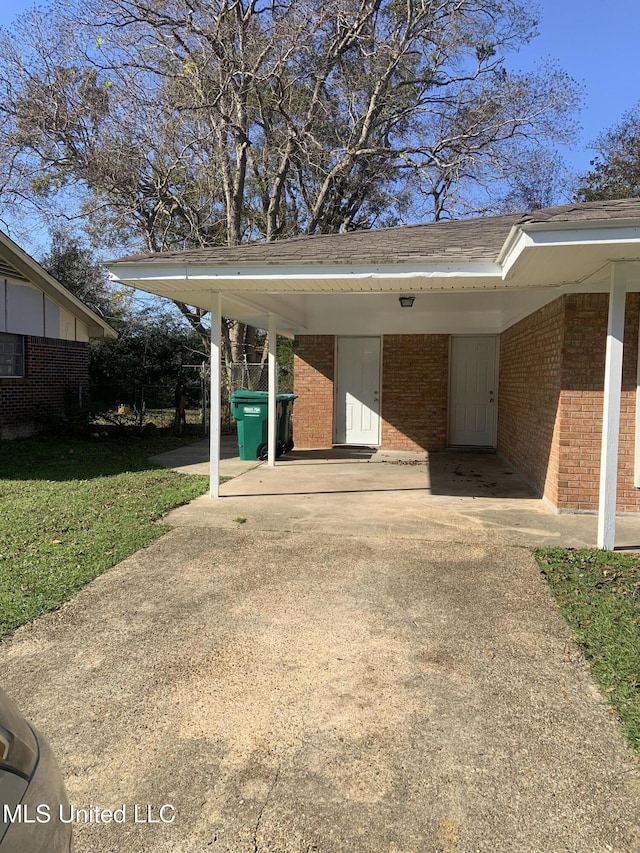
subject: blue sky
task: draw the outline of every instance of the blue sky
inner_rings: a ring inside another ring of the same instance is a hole
[[[585,87],[584,104],[580,119],[583,128],[579,145],[567,155],[568,164],[578,171],[587,170],[594,152],[588,148],[600,132],[617,123],[625,112],[640,100],[640,75],[638,71],[638,35],[640,31],[640,4],[635,0],[609,0],[605,3],[594,0],[541,0],[540,36],[510,61],[511,68],[526,70],[533,68],[540,59],[549,57],[557,60],[560,66]]]

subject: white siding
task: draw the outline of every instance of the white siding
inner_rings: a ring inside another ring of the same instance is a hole
[[[76,319],[72,314],[63,309],[60,310],[59,327],[60,339],[71,340],[75,340],[75,333]]]
[[[90,340],[89,335],[88,326],[83,323],[79,319],[76,322],[76,333],[75,340],[82,342],[87,342]]]
[[[40,336],[44,336],[44,303],[42,291],[26,284],[15,284],[7,281],[6,299],[7,333]]]
[[[34,285],[0,280],[0,331],[16,334],[39,336],[44,336],[57,339],[87,342],[89,338],[88,325],[60,306]]]
[[[44,304],[45,308],[45,336],[52,338],[60,338],[60,309],[58,305],[50,300],[47,296],[45,298]]]

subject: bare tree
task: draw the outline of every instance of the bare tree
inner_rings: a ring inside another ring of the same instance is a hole
[[[593,144],[597,156],[591,161],[591,170],[580,178],[580,184],[575,197],[580,201],[590,201],[634,197],[640,196],[640,102],[625,113],[618,124],[602,133]]]
[[[536,23],[530,5],[513,0],[204,0],[67,0],[47,13],[32,13],[0,38],[0,72],[3,204],[19,203],[24,199],[83,218],[98,244],[113,247],[135,245],[154,251],[361,228],[426,215],[437,218],[469,212],[476,189],[485,190],[484,209],[509,169],[518,169],[518,150],[542,151],[546,145],[568,140],[574,131],[571,118],[579,97],[575,86],[565,74],[553,67],[528,76],[506,74],[503,59],[535,35]],[[183,314],[206,339],[203,311],[178,303]],[[246,330],[233,327],[228,349],[247,343]]]

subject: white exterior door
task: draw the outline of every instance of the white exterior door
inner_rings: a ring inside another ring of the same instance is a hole
[[[337,344],[337,361],[336,420],[336,443],[341,444],[368,445],[380,445],[380,364],[381,342],[379,337],[339,337]]]
[[[452,445],[482,446],[495,447],[496,403],[496,346],[497,340],[495,336],[453,336],[451,340],[450,369],[449,442]]]

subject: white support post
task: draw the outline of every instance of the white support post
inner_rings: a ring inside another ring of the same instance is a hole
[[[275,466],[276,450],[276,401],[277,385],[276,352],[277,337],[276,326],[276,318],[271,314],[269,314],[268,329],[268,460],[267,464],[271,467]]]
[[[221,294],[215,292],[212,296],[211,315],[211,353],[210,404],[211,409],[210,422],[210,496],[219,499],[220,436],[221,430],[220,418],[221,386]]]
[[[637,364],[636,387],[635,429],[635,449],[634,472],[634,484],[635,488],[640,488],[640,327],[639,325],[638,342]]]
[[[619,265],[611,264],[608,327],[606,349],[603,409],[597,544],[599,549],[613,551],[615,544],[615,531],[617,476],[620,418],[626,287]]]

